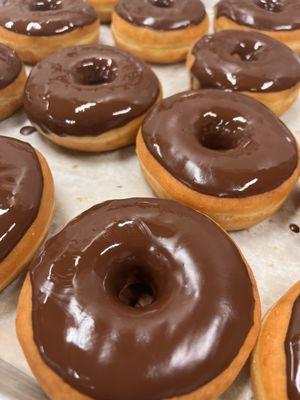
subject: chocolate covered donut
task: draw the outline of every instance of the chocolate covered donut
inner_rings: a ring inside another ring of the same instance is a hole
[[[264,106],[255,100],[239,93],[228,93],[221,91],[205,89],[198,91],[193,91],[181,93],[164,100],[153,110],[143,124],[138,138],[137,149],[142,168],[150,184],[159,196],[174,198],[213,217],[228,229],[239,229],[256,223],[272,213],[280,206],[298,179],[299,171],[298,148],[295,140],[291,133],[275,115]]]
[[[17,54],[10,48],[0,43],[0,121],[10,116],[22,106],[26,75],[21,61]]]
[[[204,6],[200,0],[121,0],[117,2],[113,16],[113,20],[112,29],[117,45],[140,56],[147,61],[162,63],[169,63],[179,61],[184,59],[193,42],[207,32],[208,28],[208,20]]]
[[[16,49],[18,53],[24,61],[32,64],[37,62],[54,52],[62,48],[77,44],[95,43],[98,41],[99,27],[96,13],[90,5],[85,0],[1,0],[0,5],[0,41]]]
[[[254,279],[246,263],[230,238],[211,220],[175,202],[143,198],[111,201],[95,206],[72,221],[56,236],[49,241],[41,255],[33,263],[20,298],[17,327],[19,338],[28,360],[42,387],[50,398],[71,399],[97,399],[152,400],[172,398],[214,398],[221,394],[233,380],[246,360],[255,342],[259,327],[259,301]]]
[[[26,86],[24,103],[25,111],[34,125],[51,140],[63,146],[86,151],[100,151],[109,150],[129,144],[133,142],[140,124],[148,111],[160,97],[160,86],[157,78],[148,66],[134,56],[116,48],[105,46],[86,46],[62,50],[40,63],[32,70]]]
[[[231,29],[251,29],[260,31],[273,37],[283,42],[297,52],[300,52],[300,4],[298,0],[220,0],[216,6],[216,15],[215,26],[216,30]]]
[[[263,398],[267,400],[298,400],[300,397],[300,386],[299,382],[300,362],[299,352],[300,348],[300,282],[297,282],[270,310],[265,317],[257,345],[255,349],[251,366],[251,370],[254,386],[255,398],[259,399]]]
[[[29,262],[45,235],[51,219],[53,208],[53,187],[51,175],[46,163],[42,156],[28,144],[11,138],[0,136],[0,143],[1,147],[0,158],[0,204],[1,204],[0,215],[0,289],[6,286],[21,270]],[[45,197],[46,193],[48,196],[47,200]]]
[[[255,98],[271,108],[277,114],[281,114],[297,99],[300,79],[300,63],[297,55],[283,44],[265,35],[255,32],[228,30],[205,36],[196,43],[188,57],[188,66],[191,72],[192,80],[192,88],[215,88],[233,91],[241,91]]]

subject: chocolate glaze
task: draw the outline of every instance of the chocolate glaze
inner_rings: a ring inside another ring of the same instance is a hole
[[[287,382],[288,400],[300,400],[300,384],[299,380],[300,368],[300,296],[298,296],[293,306],[291,317],[287,334],[285,342],[285,347],[287,362]]]
[[[210,35],[206,35],[197,42],[192,51],[195,61],[192,67],[192,73],[199,83],[201,88],[215,88],[244,91],[259,92],[272,92],[288,89],[298,84],[300,80],[300,63],[297,55],[283,44],[265,35],[252,31],[245,31],[227,30]]]
[[[22,64],[18,56],[15,51],[4,45],[0,43],[0,90],[6,87],[14,81],[18,76],[22,68]]]
[[[43,188],[43,177],[38,158],[34,150],[29,144],[10,138],[0,136],[0,144],[1,148],[0,157],[0,263],[11,252],[33,223],[37,215],[40,205]]]
[[[33,262],[30,274],[33,291],[32,299],[33,305],[32,318],[35,343],[44,362],[73,388],[97,400],[158,400],[190,393],[211,380],[227,368],[238,353],[253,325],[254,311],[253,289],[244,261],[235,245],[216,224],[202,215],[177,203],[165,200],[140,198],[105,202],[92,208],[72,221],[56,236],[48,241],[42,254]]]
[[[78,28],[88,25],[96,21],[97,16],[93,8],[85,0],[0,0],[0,26],[16,33],[31,36],[48,36],[66,33]]]
[[[224,16],[225,17],[240,25],[250,26],[249,27],[263,30],[286,31],[300,29],[300,4],[299,0],[220,0],[216,7],[217,12],[216,14],[217,18]]]
[[[142,27],[157,30],[174,30],[183,29],[191,26],[200,24],[207,14],[201,0],[119,0],[115,8],[118,15],[130,23]]]
[[[95,136],[112,129],[120,127],[143,114],[154,104],[159,94],[159,83],[156,77],[149,67],[134,56],[119,49],[107,46],[80,46],[70,49],[65,49],[53,55],[33,68],[26,85],[25,92],[24,108],[28,116],[33,123],[41,126],[43,130],[50,131],[58,135],[89,136]]]
[[[200,91],[190,91],[178,94],[164,100],[157,106],[153,110],[146,119],[142,127],[142,135],[148,149],[158,162],[180,181],[192,189],[204,194],[220,197],[244,197],[261,194],[274,189],[279,186],[293,174],[298,162],[298,151],[296,142],[293,136],[286,126],[266,107],[254,99],[237,92],[226,92],[215,90],[204,89]]]

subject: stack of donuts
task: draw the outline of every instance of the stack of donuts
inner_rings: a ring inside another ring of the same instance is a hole
[[[268,218],[279,209],[297,184],[300,173],[299,147],[292,133],[279,117],[297,100],[300,78],[300,0],[219,0],[215,5],[213,22],[209,19],[204,1],[196,0],[0,0],[0,120],[6,119],[22,107],[35,130],[45,138],[68,151],[75,151],[80,163],[81,152],[107,152],[135,144],[142,173],[157,197],[111,200],[96,205],[69,222],[64,229],[44,243],[55,211],[54,181],[45,157],[27,142],[11,138],[8,131],[0,139],[0,291],[10,284],[24,268],[28,270],[19,299],[16,327],[19,340],[29,364],[40,385],[50,399],[61,400],[205,400],[216,399],[229,388],[245,364],[250,359],[254,395],[256,400],[300,400],[300,280],[268,312],[262,322],[259,292],[251,267],[227,231],[247,229]],[[168,98],[163,98],[163,87],[150,64],[173,64],[185,61],[191,87]],[[116,47],[99,44],[100,23],[110,24]]]

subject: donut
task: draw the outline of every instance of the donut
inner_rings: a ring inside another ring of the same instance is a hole
[[[25,92],[24,109],[32,123],[38,131],[52,141],[59,145],[70,149],[91,152],[113,150],[134,143],[137,132],[143,120],[150,109],[161,96],[161,91],[159,82],[152,70],[144,63],[134,56],[114,47],[104,46],[84,46],[68,49],[64,49],[43,61],[33,68],[26,85]]]
[[[251,367],[251,373],[255,395],[255,399],[274,400],[298,400],[300,397],[300,385],[299,381],[300,363],[300,281],[298,281],[269,311],[264,319],[258,341],[252,358]]]
[[[41,154],[27,143],[11,138],[0,136],[0,144],[1,148],[0,157],[0,239],[0,290],[7,286],[29,263],[46,235],[52,218],[54,203],[54,192],[52,176],[46,161]]]
[[[110,22],[112,13],[117,0],[88,0],[89,4],[94,8],[97,13],[99,17],[101,22],[106,23]]]
[[[24,90],[26,78],[25,70],[21,61],[15,51],[0,43],[0,120],[6,119],[18,110],[22,106]]]
[[[57,235],[48,241],[40,256],[34,259],[24,284],[18,306],[17,327],[18,337],[30,366],[39,383],[50,399],[64,400],[111,399],[137,400],[178,399],[209,399],[217,397],[230,385],[246,361],[256,341],[260,324],[260,309],[259,298],[254,278],[248,265],[229,236],[210,219],[173,201],[142,198],[109,201],[95,206],[74,219]]]
[[[300,63],[297,55],[282,43],[262,34],[252,31],[242,31],[226,30],[210,35],[206,35],[197,42],[189,54],[187,62],[188,67],[191,72],[191,83],[192,89],[207,88],[213,88],[234,91],[240,91],[262,102],[279,116],[290,107],[298,96],[300,77]]]
[[[112,16],[112,31],[117,46],[130,52],[149,62],[167,64],[181,61],[185,59],[188,52],[196,40],[208,32],[209,24],[209,20],[201,0],[118,0]]]
[[[205,89],[198,91],[187,91],[165,99],[151,112],[142,125],[137,138],[137,154],[146,179],[158,197],[174,199],[210,216],[227,230],[238,230],[247,228],[265,219],[279,208],[297,182],[300,172],[300,165],[296,140],[286,126],[264,105],[250,97],[237,92],[228,92],[210,89]]]
[[[99,33],[99,22],[96,13],[90,5],[84,0],[0,0],[0,41],[16,50],[18,54],[25,63],[34,64],[63,48],[77,45],[98,43]]]
[[[299,0],[219,0],[216,6],[215,31],[231,29],[244,30],[253,30],[258,31],[284,43],[294,51],[300,54],[300,4]]]

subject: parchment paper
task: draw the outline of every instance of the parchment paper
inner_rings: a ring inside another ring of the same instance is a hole
[[[154,196],[142,176],[133,146],[117,151],[100,155],[87,155],[63,150],[44,139],[36,133],[30,136],[23,136],[18,132],[22,126],[29,124],[24,112],[20,111],[16,115],[0,124],[0,134],[14,137],[29,142],[41,151],[46,157],[54,176],[56,191],[56,211],[50,234],[51,235],[59,230],[73,217],[95,204],[109,199],[142,196]],[[240,247],[253,270],[257,280],[264,312],[294,283],[300,278],[300,236],[290,231],[289,224],[294,223],[300,225],[300,186],[299,184],[280,211],[266,221],[248,230],[232,234],[233,238]],[[15,332],[15,315],[17,300],[23,277],[21,277],[0,294],[0,359],[8,362],[24,373],[32,375],[19,346]],[[164,67],[153,66],[163,85],[164,95],[168,96],[189,88],[189,76],[183,64]],[[253,398],[247,365],[234,385],[221,398],[226,400],[248,400]],[[300,140],[300,100],[298,100],[291,109],[285,113],[283,120]],[[102,27],[101,42],[107,44],[114,44],[108,27]],[[24,397],[7,397],[1,389],[3,383],[0,375],[0,399],[21,399]],[[214,1],[207,0],[203,3],[211,7]]]

